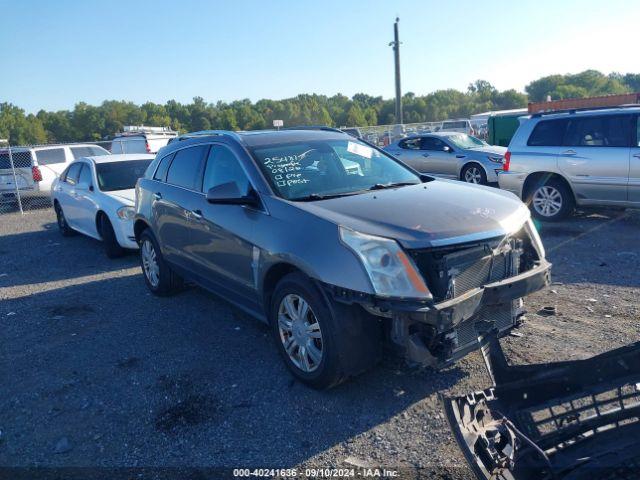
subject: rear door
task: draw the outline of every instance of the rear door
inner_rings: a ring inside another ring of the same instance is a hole
[[[153,194],[154,198],[152,210],[153,217],[157,223],[158,240],[164,256],[170,262],[189,271],[194,271],[193,253],[190,231],[192,227],[191,217],[201,204],[200,200],[203,194],[200,190],[199,181],[206,153],[209,149],[209,145],[200,145],[183,148],[177,151],[171,156],[166,173],[166,182],[159,178],[156,184],[157,189]],[[167,166],[162,160],[155,175]]]
[[[640,116],[635,116],[634,121],[634,125],[632,129],[632,146],[630,150],[630,162],[628,188],[628,198],[630,202],[640,203]]]
[[[75,189],[74,199],[75,205],[76,225],[82,232],[91,236],[98,237],[96,222],[96,216],[98,208],[95,196],[95,187],[93,179],[93,168],[90,163],[82,162],[82,168]]]
[[[257,305],[257,296],[252,265],[253,261],[253,245],[250,240],[253,236],[257,221],[265,215],[263,211],[240,205],[209,204],[206,200],[205,194],[210,188],[230,182],[235,183],[239,192],[245,194],[249,191],[250,183],[241,165],[240,161],[228,147],[220,144],[213,144],[208,155],[202,181],[202,195],[197,199],[198,203],[197,208],[191,217],[191,249],[198,269],[197,273],[205,283],[214,282],[213,289],[227,289],[227,295],[239,302],[253,308]]]
[[[626,201],[629,178],[630,147],[632,115],[594,115],[592,116],[577,116],[570,119],[558,159],[558,167],[570,181],[577,198],[597,203],[613,203]]]
[[[417,170],[423,173],[424,163],[423,152],[420,150],[421,146],[421,137],[411,137],[399,141],[395,147],[387,147],[387,149],[390,153],[398,158],[408,165]]]
[[[64,213],[65,218],[68,224],[73,227],[78,227],[78,220],[77,205],[75,201],[75,197],[76,193],[75,189],[78,182],[82,166],[83,165],[79,162],[72,164],[68,169],[63,181],[57,183],[56,197]]]

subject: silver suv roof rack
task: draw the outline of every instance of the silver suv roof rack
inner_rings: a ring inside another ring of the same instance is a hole
[[[551,110],[542,112],[538,112],[531,114],[531,118],[538,118],[546,115],[561,114],[565,113],[572,114],[579,112],[589,111],[610,110],[632,108],[636,108],[640,107],[640,104],[624,104],[622,105],[615,105],[595,107],[590,107],[576,108],[557,110]]]

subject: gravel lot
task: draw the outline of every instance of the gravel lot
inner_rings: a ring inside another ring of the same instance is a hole
[[[400,359],[387,358],[372,371],[329,392],[315,392],[292,380],[268,335],[267,327],[237,312],[227,304],[196,287],[169,299],[154,298],[145,289],[135,253],[115,261],[106,259],[99,242],[80,236],[65,238],[59,236],[52,211],[46,210],[0,216],[0,466],[119,467],[127,466],[266,467],[379,465],[405,468],[404,477],[439,472],[439,478],[469,478],[438,402],[438,393],[459,394],[490,385],[479,355],[474,353],[446,372],[408,369]],[[526,321],[519,331],[523,337],[506,337],[502,342],[513,363],[581,358],[638,340],[640,333],[640,211],[584,213],[560,225],[542,226],[541,233],[554,268],[552,288],[528,298]],[[556,317],[542,317],[535,313],[545,305],[557,305]]]

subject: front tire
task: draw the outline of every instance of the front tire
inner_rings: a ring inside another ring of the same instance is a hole
[[[156,240],[151,232],[147,228],[140,236],[140,258],[143,275],[146,284],[149,290],[154,294],[160,296],[168,296],[178,292],[182,289],[183,281],[166,263],[163,258],[159,247]]]
[[[556,179],[552,178],[543,183],[536,185],[531,189],[527,199],[527,204],[529,205],[534,217],[539,220],[553,222],[559,221],[569,216],[573,211],[575,207],[575,200],[573,194],[566,184]]]
[[[377,361],[380,355],[381,326],[378,320],[356,310],[357,307],[341,305],[325,299],[314,283],[302,273],[295,272],[286,276],[277,284],[271,301],[270,321],[274,338],[286,365],[296,378],[305,384],[316,389],[328,389],[369,368]]]
[[[118,242],[112,225],[109,219],[106,215],[101,215],[100,220],[100,231],[105,249],[105,252],[108,258],[112,259],[120,257],[124,255],[125,251]]]
[[[479,164],[475,163],[472,163],[465,165],[461,172],[461,179],[467,183],[477,184],[482,185],[488,185],[487,176],[485,171]]]
[[[75,235],[76,233],[68,224],[62,208],[59,203],[56,202],[54,205],[54,209],[56,214],[58,228],[63,237],[69,237]]]

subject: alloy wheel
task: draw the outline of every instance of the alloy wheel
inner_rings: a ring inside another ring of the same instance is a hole
[[[311,307],[301,296],[294,294],[288,294],[281,300],[278,310],[278,329],[282,343],[287,354],[294,365],[301,370],[308,373],[315,371],[321,363],[324,351],[324,347],[320,325]]]
[[[159,266],[155,249],[151,241],[145,239],[141,248],[141,255],[143,270],[147,279],[154,289],[159,285]]]
[[[480,184],[482,180],[482,176],[480,171],[478,167],[470,166],[472,167],[467,168],[465,172],[464,178],[467,183],[469,183]]]
[[[561,210],[563,201],[561,193],[555,188],[552,186],[546,185],[537,189],[534,194],[532,199],[533,207],[537,213],[545,217],[551,217],[557,214]]]

